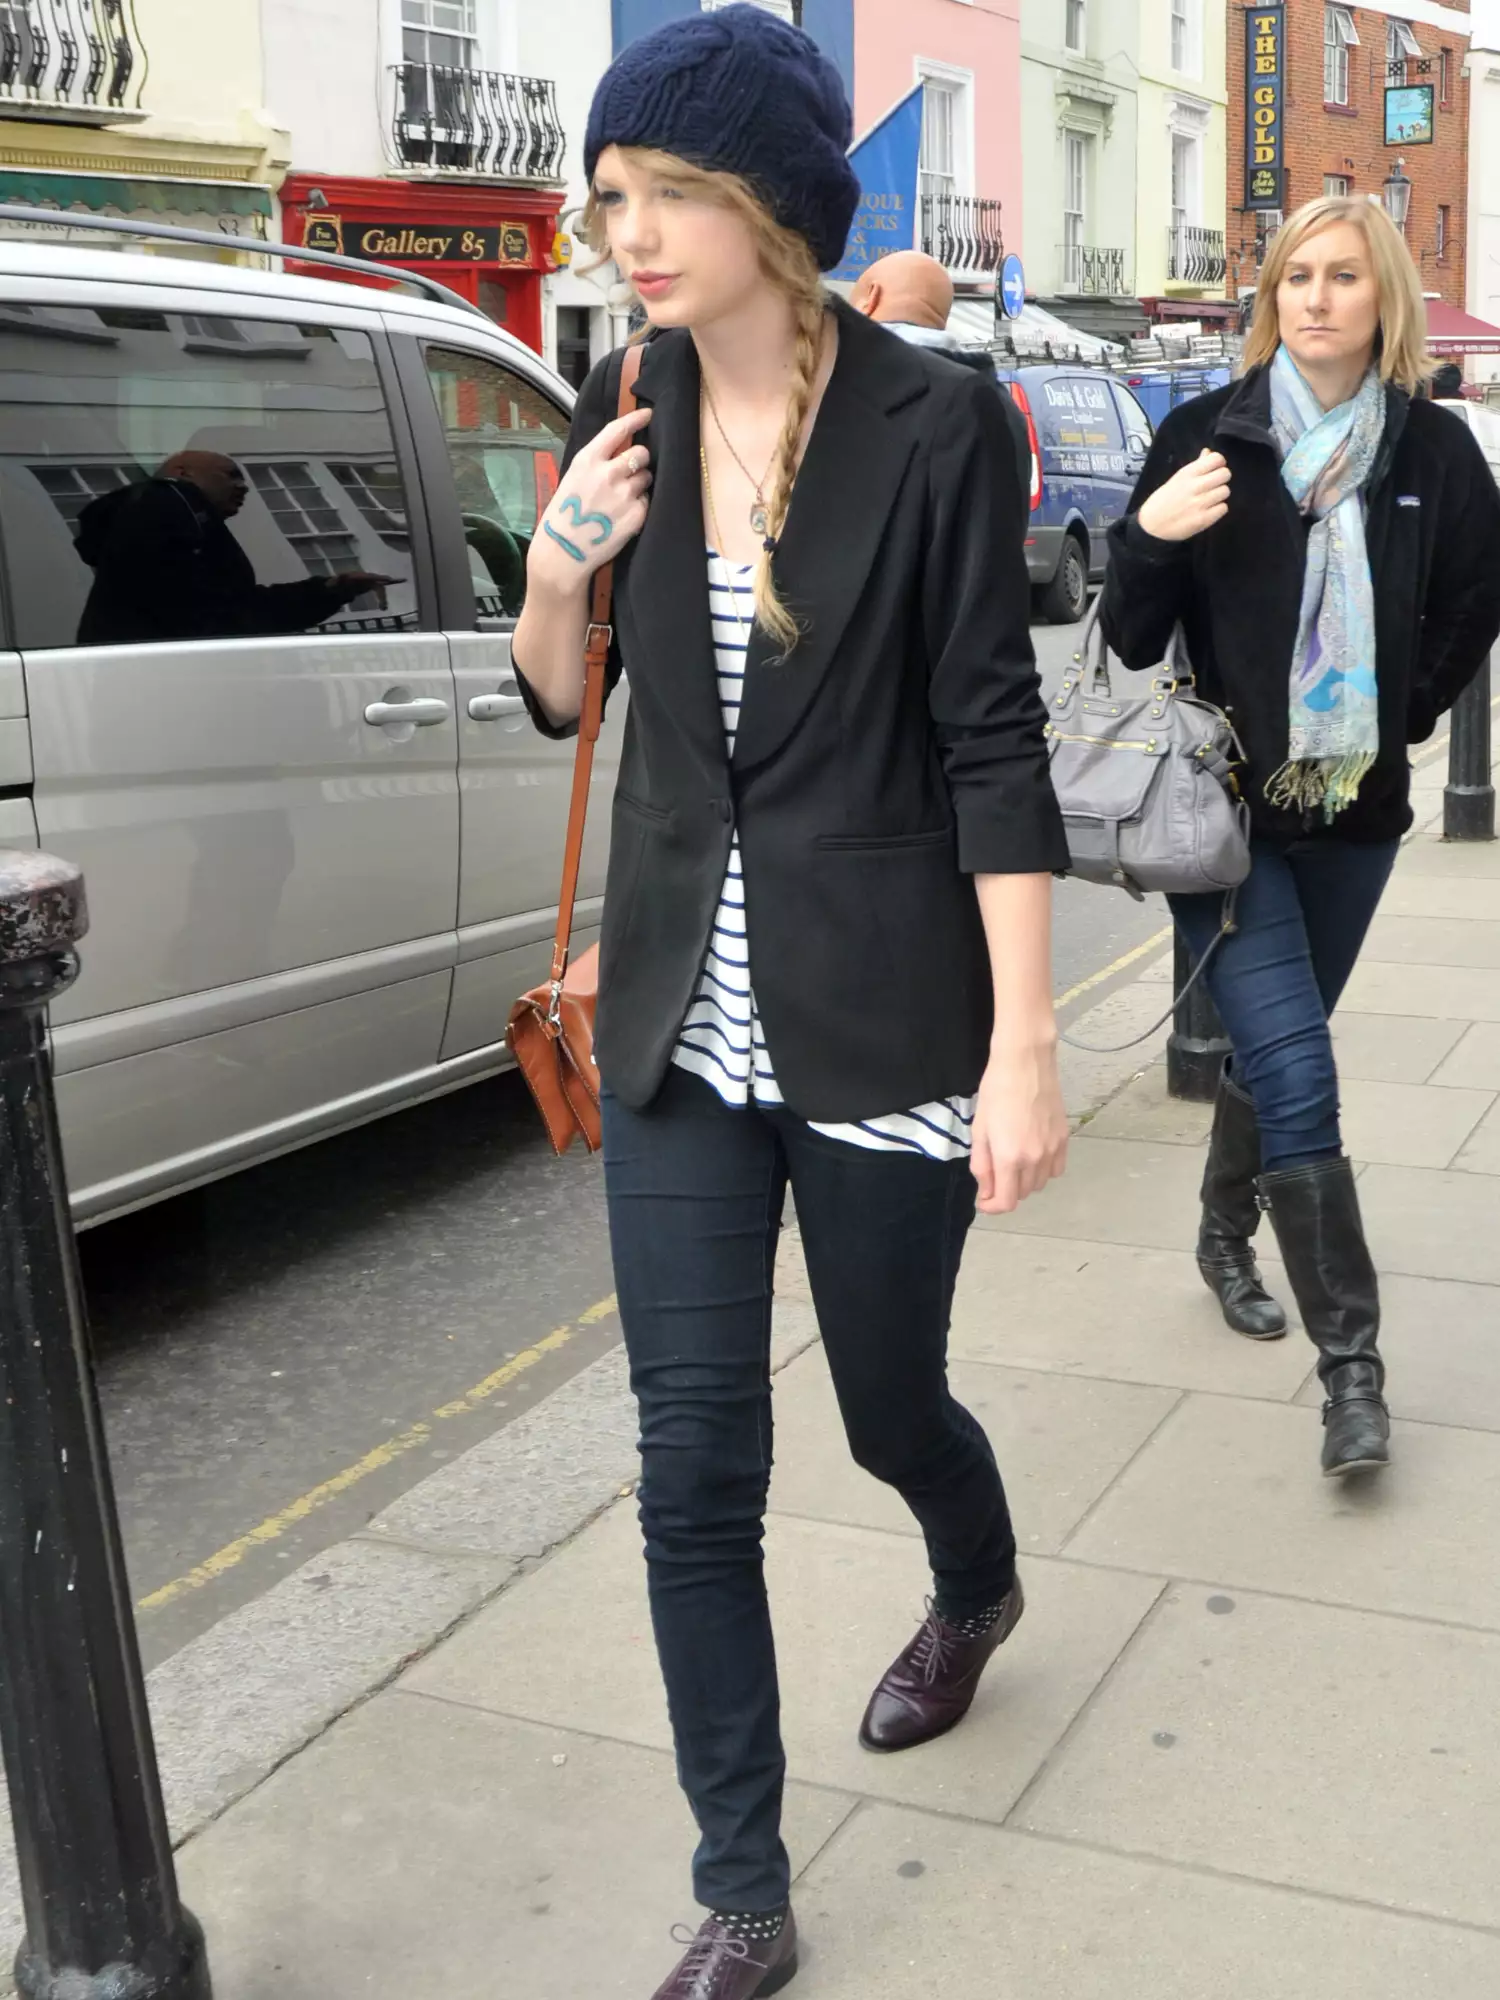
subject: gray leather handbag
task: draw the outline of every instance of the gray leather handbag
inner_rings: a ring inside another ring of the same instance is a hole
[[[1149,892],[1196,894],[1232,892],[1250,871],[1249,816],[1233,773],[1244,752],[1224,711],[1199,697],[1180,633],[1175,633],[1166,659],[1142,694],[1118,693],[1095,601],[1077,653],[1051,705],[1046,729],[1052,782],[1064,817],[1071,873],[1085,880],[1121,887],[1138,900]]]

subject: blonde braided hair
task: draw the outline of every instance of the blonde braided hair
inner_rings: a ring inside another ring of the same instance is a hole
[[[753,229],[764,275],[788,296],[795,310],[796,338],[791,395],[773,466],[767,503],[768,537],[774,544],[785,526],[801,458],[803,438],[822,360],[828,302],[816,258],[806,239],[778,224],[750,185],[738,176],[698,168],[668,153],[629,147],[620,151],[629,163],[740,215]],[[795,647],[802,631],[796,616],[779,595],[774,572],[774,552],[766,549],[757,560],[754,584],[756,620],[787,656]],[[606,218],[591,192],[579,226],[582,239],[603,259],[608,255]]]

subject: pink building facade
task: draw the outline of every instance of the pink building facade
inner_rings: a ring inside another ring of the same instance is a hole
[[[965,290],[993,284],[1002,231],[1004,251],[1022,254],[1021,0],[854,0],[855,132],[863,134],[918,83],[926,85],[921,186],[923,246],[942,258]]]

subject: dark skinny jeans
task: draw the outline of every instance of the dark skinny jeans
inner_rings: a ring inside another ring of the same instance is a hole
[[[1204,978],[1233,1046],[1233,1074],[1255,1103],[1264,1172],[1338,1156],[1342,1149],[1339,1094],[1329,1021],[1353,969],[1391,871],[1399,842],[1364,844],[1324,837],[1282,846],[1259,840],[1252,843],[1253,869],[1238,894],[1237,929],[1218,949]],[[1211,943],[1220,925],[1223,898],[1217,895],[1170,897],[1172,912],[1195,964]]]
[[[676,1069],[644,1112],[604,1096],[604,1160],[618,1299],[641,1424],[641,1511],[652,1618],[674,1733],[680,1779],[702,1834],[693,1873],[697,1898],[710,1909],[769,1910],[788,1900],[790,1867],[779,1831],[784,1774],[776,1664],[763,1570],[763,1520],[772,1461],[770,1346],[773,1273],[786,1188],[791,1185],[824,1347],[854,1460],[902,1494],[924,1532],[940,1610],[958,1619],[997,1603],[1015,1580],[1015,1541],[995,1457],[983,1430],[947,1389],[946,1349],[953,1290],[976,1196],[967,1160],[941,1164],[914,1154],[874,1152],[819,1135],[787,1111],[727,1108],[704,1081]]]

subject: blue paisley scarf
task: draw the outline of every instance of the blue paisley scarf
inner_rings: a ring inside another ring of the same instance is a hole
[[[1270,374],[1272,425],[1282,460],[1280,476],[1302,515],[1311,517],[1296,644],[1291,670],[1289,755],[1265,788],[1271,803],[1297,811],[1321,809],[1328,822],[1351,803],[1376,756],[1379,744],[1374,604],[1365,537],[1364,489],[1373,468],[1385,423],[1385,392],[1375,370],[1368,371],[1353,399],[1325,412],[1283,346],[1277,352]]]

